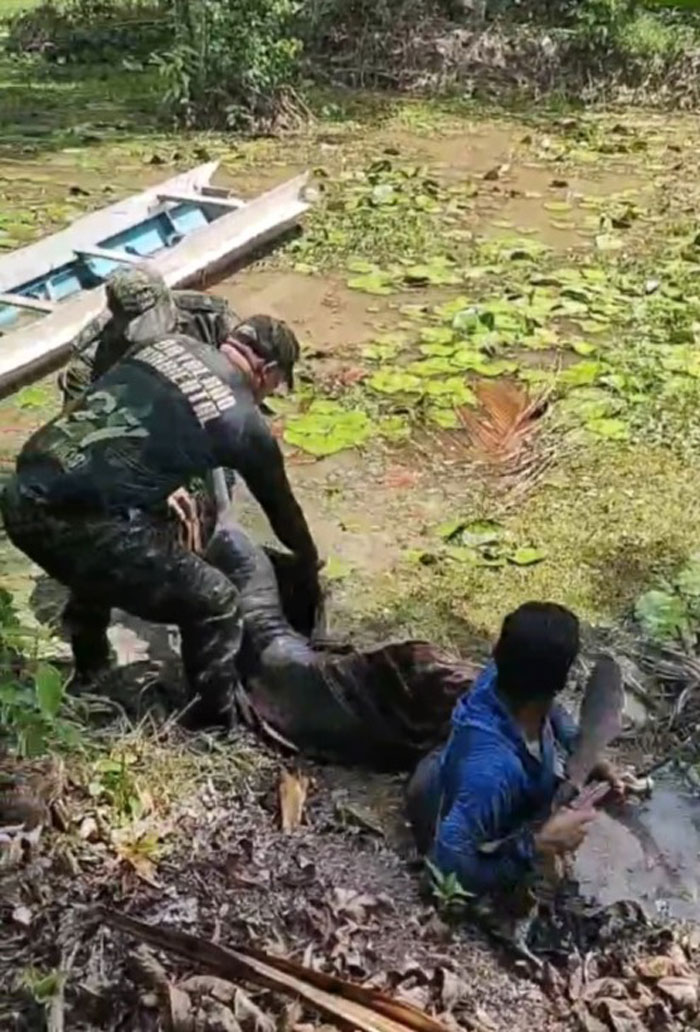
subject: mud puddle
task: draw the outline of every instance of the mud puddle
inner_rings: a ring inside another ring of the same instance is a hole
[[[684,920],[700,921],[700,799],[669,774],[657,780],[651,799],[638,803],[628,803],[614,813],[601,812],[577,856],[575,872],[583,894],[606,904],[622,900],[637,900],[651,918],[668,917]]]

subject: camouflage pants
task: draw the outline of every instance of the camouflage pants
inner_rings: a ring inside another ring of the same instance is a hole
[[[237,591],[225,575],[177,543],[176,525],[167,518],[136,511],[123,515],[54,512],[22,494],[15,478],[6,486],[1,505],[6,531],[12,542],[51,576],[71,589],[64,615],[71,638],[77,675],[90,677],[108,662],[109,648],[106,634],[112,606],[150,622],[177,624],[181,632],[183,664],[191,692],[199,697],[188,713],[193,724],[206,725],[230,721],[236,676],[235,660],[241,643],[242,627]]]

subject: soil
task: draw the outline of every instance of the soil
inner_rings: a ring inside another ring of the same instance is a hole
[[[360,772],[303,765],[313,781],[303,826],[289,835],[280,831],[276,800],[281,758],[245,735],[225,743],[155,729],[157,764],[174,757],[192,776],[172,787],[149,769],[138,774],[146,798],[145,815],[134,825],[89,794],[95,769],[77,770],[65,793],[64,831],[46,830],[19,864],[0,868],[0,889],[6,933],[0,946],[0,980],[8,995],[0,1006],[2,1028],[36,1030],[45,1019],[36,980],[71,962],[65,993],[66,1028],[148,1029],[157,1027],[157,1005],[126,970],[131,944],[95,923],[94,904],[107,902],[146,920],[167,922],[222,943],[274,948],[322,968],[408,993],[410,999],[466,1024],[475,1015],[485,1028],[555,1030],[569,1028],[572,1001],[517,972],[511,956],[474,927],[448,927],[422,897],[403,817],[401,782]],[[477,490],[468,464],[447,461],[443,439],[352,449],[320,461],[287,449],[290,475],[323,554],[346,566],[332,584],[333,629],[366,635],[409,632],[462,643],[493,629],[505,610],[527,597],[547,595],[595,610],[591,597],[615,618],[629,600],[624,576],[610,578],[613,559],[598,539],[601,522],[646,528],[627,543],[645,578],[650,564],[645,549],[661,544],[673,555],[679,533],[691,540],[698,517],[688,510],[690,471],[683,465],[669,489],[665,477],[677,468],[664,454],[641,463],[632,455],[622,473],[574,468],[563,485],[552,478],[522,520],[529,533],[549,519],[572,524],[561,541],[549,535],[550,569],[484,571],[477,590],[465,589],[461,573],[425,588],[429,603],[439,590],[452,596],[430,624],[409,598],[422,573],[401,564],[406,552],[429,544],[436,525],[472,506]],[[490,237],[524,230],[563,254],[589,244],[584,212],[577,208],[570,227],[556,228],[542,202],[641,191],[638,156],[626,154],[565,171],[526,155],[529,125],[476,123],[457,132],[415,127],[299,143],[299,166],[285,165],[271,142],[233,160],[224,178],[253,193],[314,162],[340,167],[355,144],[358,156],[394,149],[402,160],[424,161],[454,181],[474,178],[483,188],[459,228]],[[240,271],[216,287],[243,314],[262,311],[290,320],[305,344],[300,380],[332,383],[357,366],[361,346],[399,323],[405,301],[437,302],[450,292],[432,291],[375,298],[347,289],[344,271],[312,276],[268,265]],[[681,908],[684,895],[698,893],[692,880],[679,891],[660,884],[657,871],[646,872],[647,856],[618,824],[604,818],[581,862],[584,886],[610,903],[629,893],[663,903],[675,894],[674,913],[697,918],[697,905]],[[47,624],[56,618],[61,597],[2,539],[3,585],[14,592],[23,618]],[[674,790],[662,792],[645,817],[674,854],[670,864],[691,866],[699,844],[695,832],[683,835],[696,810]],[[57,409],[57,395],[48,381],[30,406],[11,398],[0,404],[0,472],[6,473],[23,438]],[[174,643],[166,629],[150,630],[117,613],[111,634],[121,665],[172,657]],[[80,179],[96,191],[100,173],[79,167],[70,152],[46,158],[65,187]],[[114,166],[119,185],[164,179],[165,169],[125,157]],[[36,166],[5,163],[10,193],[35,180]],[[236,502],[246,523],[264,538],[269,532],[251,500],[242,493]],[[643,487],[651,497],[653,518],[637,507]],[[258,1001],[278,1018],[281,1003],[263,995]],[[126,732],[151,740],[148,722]],[[646,131],[663,135],[663,123],[652,119]],[[177,979],[184,969],[167,961],[168,976]],[[509,164],[493,181],[483,175]]]

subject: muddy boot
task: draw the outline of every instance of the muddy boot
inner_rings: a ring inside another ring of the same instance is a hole
[[[225,731],[232,731],[237,726],[237,718],[234,691],[229,689],[224,695],[220,695],[204,697],[197,695],[184,712],[181,721],[182,725],[191,731],[211,729],[219,729]]]

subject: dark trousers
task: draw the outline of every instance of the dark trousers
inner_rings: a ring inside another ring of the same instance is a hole
[[[439,777],[444,746],[439,746],[423,757],[416,767],[406,789],[406,811],[413,833],[418,852],[425,855],[430,852],[434,841],[441,803]]]
[[[181,634],[183,664],[191,692],[200,697],[189,712],[193,723],[212,724],[230,719],[236,675],[235,661],[241,643],[242,625],[236,589],[224,574],[181,546],[177,540],[176,526],[164,512],[163,517],[139,511],[117,514],[54,511],[21,493],[16,478],[6,486],[1,505],[6,531],[12,542],[52,577],[71,589],[64,615],[71,638],[77,675],[90,678],[108,662],[109,647],[106,633],[113,606],[145,620],[178,625]]]

